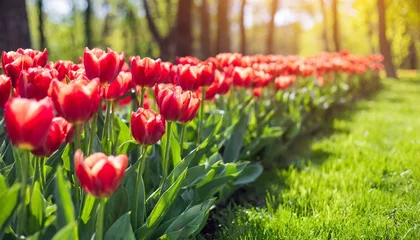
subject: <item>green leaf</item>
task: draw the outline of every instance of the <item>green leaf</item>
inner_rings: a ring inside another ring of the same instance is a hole
[[[261,164],[259,163],[250,163],[252,164],[248,164],[245,168],[235,180],[234,183],[236,185],[242,185],[253,182],[262,174],[263,170],[263,168]]]
[[[62,228],[75,221],[75,212],[71,196],[68,185],[69,185],[69,182],[65,180],[64,175],[64,171],[60,165],[57,169],[57,173],[54,198],[55,196],[57,207],[57,223],[59,228]]]
[[[4,192],[5,193],[8,187],[7,184],[6,180],[3,175],[0,174],[0,198]]]
[[[125,187],[121,186],[120,186],[117,190],[108,200],[106,204],[105,218],[104,229],[106,229],[110,227],[114,222],[124,214],[128,212],[128,193]]]
[[[74,240],[72,239],[76,240],[78,239],[77,230],[77,223],[78,222],[74,221],[72,222],[71,222],[67,225],[64,227],[53,236],[52,240]]]
[[[169,188],[166,192],[164,192],[153,209],[149,217],[147,218],[146,225],[149,228],[157,226],[163,218],[168,210],[175,199],[181,187],[183,181],[187,173],[187,169],[184,170],[184,171]]]
[[[5,229],[12,218],[19,204],[19,195],[20,185],[15,183],[12,187],[3,192],[0,197],[0,202],[2,206],[0,213],[0,238],[1,240],[5,230]]]
[[[71,148],[70,144],[67,144],[62,153],[61,156],[63,163],[63,167],[68,171],[72,170],[71,169]]]
[[[214,179],[197,189],[197,193],[200,199],[204,200],[209,198],[211,197],[221,189],[222,189],[222,187],[230,181],[234,179],[234,176],[222,176],[224,177],[219,177]]]
[[[107,240],[134,240],[136,239],[132,228],[130,222],[130,214],[126,213],[117,220],[108,230],[105,234],[104,239]]]
[[[188,188],[193,186],[200,181],[206,176],[206,169],[204,164],[201,165],[189,168],[187,174],[186,178],[183,183],[183,188]]]
[[[126,153],[130,152],[137,147],[138,147],[139,144],[134,140],[129,140],[120,144],[117,149],[116,154],[128,154]]]
[[[193,233],[197,232],[202,224],[203,220],[205,220],[209,210],[212,205],[217,198],[213,198],[206,201],[201,204],[194,206],[183,213],[178,217],[176,219],[167,229],[165,233],[169,235],[172,232],[179,232],[182,234],[178,237],[181,239],[188,239]]]
[[[29,224],[31,231],[29,232],[35,232],[39,230],[43,226],[44,216],[44,199],[40,190],[40,186],[38,181],[36,181],[33,188],[32,193],[31,200],[29,204],[30,206],[30,212],[31,214],[29,220]]]
[[[239,154],[244,142],[244,138],[247,131],[249,116],[249,114],[245,114],[247,115],[241,117],[238,123],[236,123],[231,136],[229,140],[227,141],[224,152],[223,153],[223,158],[225,162],[235,162],[238,160]]]
[[[174,134],[171,134],[171,140],[170,144],[172,155],[173,166],[176,166],[181,160],[181,149],[177,139]],[[176,125],[174,123],[173,125],[173,129],[176,129]]]
[[[81,217],[82,221],[86,224],[89,220],[90,219],[92,214],[92,210],[94,209],[97,204],[96,205],[96,201],[95,197],[94,197],[90,195],[86,195],[85,199],[84,200]]]
[[[167,190],[170,185],[178,179],[183,172],[187,169],[190,164],[192,160],[195,156],[196,151],[193,151],[188,155],[176,165],[165,181],[163,185],[163,192]]]

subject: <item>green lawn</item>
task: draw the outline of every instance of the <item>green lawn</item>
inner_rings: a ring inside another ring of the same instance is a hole
[[[332,124],[332,134],[314,139],[306,148],[304,142],[295,144],[285,160],[293,163],[292,167],[264,173],[257,183],[250,187],[251,192],[247,199],[252,199],[257,206],[259,198],[263,200],[259,208],[248,205],[225,209],[215,217],[221,225],[221,229],[211,237],[217,239],[420,239],[420,80],[403,80],[399,81],[384,80],[384,88],[372,99],[360,101],[342,114]]]

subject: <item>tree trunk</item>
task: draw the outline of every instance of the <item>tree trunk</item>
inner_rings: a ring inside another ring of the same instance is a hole
[[[40,49],[43,49],[47,47],[46,44],[46,40],[44,30],[44,23],[43,4],[43,0],[37,0],[38,19],[39,23],[38,25],[39,37],[39,43]]]
[[[416,49],[415,42],[412,37],[409,49],[409,65],[410,69],[417,69],[418,67],[417,51]]]
[[[29,29],[27,16],[25,0],[1,0],[0,3],[0,51],[8,51],[15,50],[19,48],[30,48],[31,46],[30,34]]]
[[[132,40],[133,50],[135,55],[139,55],[140,53],[140,45],[139,33],[138,29],[140,25],[139,23],[138,25],[138,20],[136,14],[136,10],[134,6],[128,3],[125,5],[127,9],[127,13],[126,17],[127,25],[128,25],[131,32]]]
[[[85,30],[86,46],[90,48],[94,47],[93,46],[93,42],[91,29],[92,11],[92,2],[91,0],[87,0],[87,6],[85,12]]]
[[[327,31],[328,27],[327,16],[326,10],[324,2],[324,0],[319,0],[321,10],[323,18],[323,24],[322,37],[324,44],[324,50],[328,52],[330,51],[329,48],[329,44]]]
[[[332,0],[332,5],[333,23],[333,37],[335,49],[336,52],[339,52],[341,48],[340,46],[339,27],[339,22],[337,6],[337,0]]]
[[[216,51],[217,53],[230,52],[230,36],[229,11],[229,0],[218,0],[217,11],[217,32]]]
[[[188,56],[192,54],[192,43],[193,39],[192,34],[192,14],[193,0],[180,0],[178,4],[177,24],[176,29],[177,34],[176,35],[176,56]]]
[[[394,66],[393,66],[391,50],[389,43],[386,37],[386,17],[385,19],[386,9],[384,1],[385,0],[377,0],[377,4],[379,29],[379,41],[381,54],[384,56],[384,65],[387,76],[388,77],[393,78],[397,78],[396,72]]]
[[[245,12],[246,0],[242,0],[241,4],[240,15],[240,33],[241,39],[240,48],[240,52],[244,55],[248,54],[247,53],[246,48],[247,43],[246,38],[245,20]]]
[[[211,49],[210,28],[210,19],[207,0],[202,0],[202,4],[200,8],[201,19],[200,23],[201,25],[200,42],[200,46],[202,53],[202,55],[204,59],[210,57],[211,53]]]
[[[272,54],[274,51],[274,45],[273,43],[274,39],[275,25],[274,18],[275,20],[275,15],[278,9],[279,1],[277,0],[272,0],[271,10],[270,17],[270,21],[269,21],[267,30],[268,30],[267,34],[266,45],[266,53],[268,54]]]

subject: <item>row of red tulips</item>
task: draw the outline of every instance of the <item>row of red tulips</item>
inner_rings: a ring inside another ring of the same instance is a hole
[[[79,64],[68,61],[48,62],[48,52],[26,49],[1,54],[4,75],[0,75],[0,108],[4,108],[0,131],[0,198],[12,205],[0,221],[0,236],[36,236],[40,238],[63,237],[104,239],[123,238],[152,239],[164,236],[171,239],[182,239],[196,234],[200,231],[217,196],[222,199],[240,185],[253,181],[261,172],[260,165],[242,161],[250,158],[250,152],[257,152],[273,143],[284,133],[285,129],[277,130],[288,116],[294,116],[293,122],[301,124],[302,113],[310,113],[353,93],[348,91],[350,85],[357,92],[366,74],[381,69],[382,56],[357,56],[348,52],[334,53],[322,53],[313,57],[262,55],[249,56],[227,53],[202,61],[190,56],[177,58],[175,64],[149,58],[132,57],[128,66],[123,53],[86,48]]]

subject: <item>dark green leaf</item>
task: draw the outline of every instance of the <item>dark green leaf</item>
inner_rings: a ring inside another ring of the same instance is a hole
[[[64,227],[53,236],[52,240],[76,240],[78,239],[77,230],[77,222],[73,221],[74,222],[71,222],[67,225]]]
[[[136,239],[130,223],[130,213],[126,213],[120,217],[106,232],[104,238],[106,240],[134,240]]]
[[[65,180],[64,173],[63,175],[63,170],[60,165],[57,169],[57,174],[55,192],[54,196],[56,201],[57,207],[57,221],[58,227],[62,228],[75,221],[75,212],[71,196],[69,189],[69,182]]]
[[[252,164],[248,164],[245,168],[235,180],[234,183],[236,185],[241,185],[253,182],[260,176],[263,170],[263,168],[261,164],[259,163],[250,163]]]
[[[12,218],[19,204],[19,195],[20,185],[15,183],[12,187],[3,192],[0,197],[0,202],[2,206],[0,213],[0,238],[1,240],[5,230],[5,229],[9,222]]]

